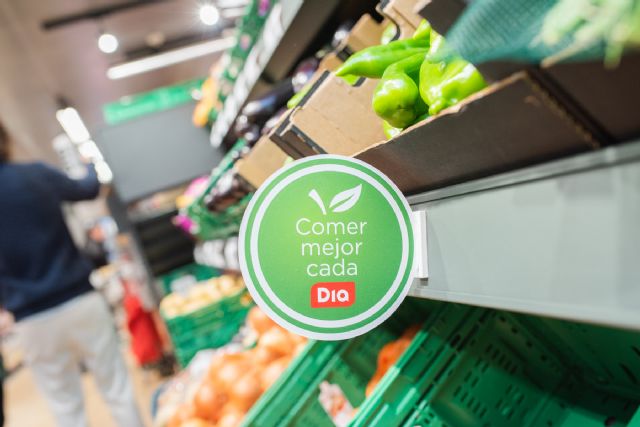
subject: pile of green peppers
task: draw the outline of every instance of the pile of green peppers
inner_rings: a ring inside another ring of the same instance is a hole
[[[423,20],[411,39],[392,41],[386,44],[366,48],[352,55],[335,73],[339,76],[355,76],[380,79],[373,96],[372,107],[376,114],[384,120],[383,127],[387,136],[391,137],[403,129],[423,119],[459,102],[468,96],[487,86],[484,79],[473,65],[461,58],[449,55],[438,55],[444,50],[444,38],[431,29],[427,21]]]

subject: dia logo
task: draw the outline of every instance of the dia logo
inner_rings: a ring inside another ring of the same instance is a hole
[[[347,307],[352,305],[355,301],[355,282],[321,282],[314,284],[311,288],[311,308],[318,308]]]

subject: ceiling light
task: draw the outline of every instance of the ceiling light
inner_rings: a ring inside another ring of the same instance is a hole
[[[199,17],[203,24],[208,26],[212,26],[216,24],[220,18],[220,14],[218,10],[214,5],[210,4],[205,4],[200,7],[199,13]]]
[[[62,127],[72,142],[79,143],[86,141],[90,139],[90,135],[86,127],[78,113],[73,107],[66,107],[68,108],[61,109],[56,112],[56,117]]]
[[[98,46],[101,51],[108,54],[116,51],[119,45],[118,39],[112,34],[108,33],[102,33],[98,39]]]
[[[212,54],[232,47],[235,43],[234,37],[226,37],[192,45],[182,48],[169,51],[110,67],[107,72],[107,77],[112,80],[119,79],[143,73],[200,57]]]

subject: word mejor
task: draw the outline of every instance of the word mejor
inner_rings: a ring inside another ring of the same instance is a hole
[[[296,222],[295,227],[298,235],[314,240],[335,237],[335,241],[328,242],[306,241],[301,243],[301,256],[306,257],[331,257],[331,262],[312,262],[307,265],[306,272],[310,277],[345,276],[358,276],[358,270],[357,263],[347,261],[344,257],[357,256],[362,252],[363,241],[346,241],[341,239],[352,237],[362,237],[367,221],[331,222],[313,222],[309,219],[303,217]]]

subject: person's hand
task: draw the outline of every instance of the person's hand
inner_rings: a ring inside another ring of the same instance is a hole
[[[100,196],[105,198],[109,196],[111,194],[112,190],[112,184],[103,184],[101,185]]]

